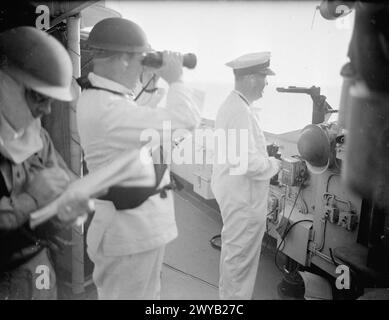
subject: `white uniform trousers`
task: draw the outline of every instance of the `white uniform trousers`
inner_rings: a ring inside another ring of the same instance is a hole
[[[220,299],[225,300],[248,300],[252,299],[257,273],[261,251],[262,240],[266,229],[266,217],[262,218],[257,216],[251,219],[243,218],[239,222],[239,214],[236,214],[235,217],[223,217],[224,223],[223,229],[221,234],[222,246],[220,261],[220,269],[219,292]]]
[[[155,249],[130,255],[118,256],[104,256],[100,247],[92,260],[95,264],[93,275],[93,279],[98,291],[98,298],[102,300],[155,300],[160,299],[161,279],[161,272],[165,249],[165,245]]]

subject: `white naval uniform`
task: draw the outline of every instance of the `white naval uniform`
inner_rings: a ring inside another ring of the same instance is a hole
[[[252,107],[241,93],[233,90],[218,111],[215,124],[215,129],[244,129],[248,130],[247,170],[244,174],[236,175],[230,175],[230,169],[232,165],[228,162],[219,164],[216,158],[213,168],[212,181],[212,189],[220,208],[223,221],[223,227],[221,235],[222,243],[220,266],[219,294],[221,299],[251,299],[255,283],[261,248],[262,239],[266,228],[267,202],[270,178],[278,172],[278,160],[268,157],[265,138],[259,124],[258,118]]]
[[[162,199],[159,195],[153,195],[138,208],[118,211],[110,201],[96,200],[96,211],[88,231],[87,238],[88,253],[95,266],[93,277],[101,299],[159,299],[160,277],[165,245],[177,236],[172,191],[167,191],[167,198]],[[170,120],[172,129],[181,128],[192,129],[198,125],[201,117],[191,96],[191,90],[181,83],[173,83],[168,90],[166,108],[152,109],[144,106],[139,107],[132,99],[102,90],[90,89],[83,91],[77,105],[77,120],[80,139],[89,171],[92,172],[108,163],[126,149],[141,149],[140,133],[146,129],[155,129],[162,130],[163,120]],[[106,88],[126,94],[130,91],[120,84],[92,73],[88,77],[93,86]],[[167,169],[160,186],[170,183],[169,171]]]

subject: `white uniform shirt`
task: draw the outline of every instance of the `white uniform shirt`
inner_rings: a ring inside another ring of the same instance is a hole
[[[223,247],[221,253],[220,280],[219,285],[221,299],[251,299],[257,271],[262,239],[266,226],[267,204],[270,178],[278,172],[277,159],[268,156],[265,137],[260,127],[257,111],[251,106],[240,92],[233,90],[218,111],[215,123],[215,129],[228,130],[246,130],[248,134],[248,141],[241,142],[241,146],[247,146],[246,150],[239,150],[240,166],[245,160],[247,169],[238,175],[232,175],[230,169],[237,166],[233,160],[222,163],[215,157],[212,178],[212,189],[220,208],[223,221],[222,237]],[[228,148],[234,147],[235,141],[228,141]],[[215,155],[219,152],[217,148]]]
[[[77,121],[81,144],[84,151],[88,169],[91,172],[105,165],[126,149],[141,149],[140,133],[145,129],[153,128],[162,130],[163,120],[170,120],[172,129],[182,128],[191,129],[195,128],[201,120],[197,107],[192,98],[192,91],[181,83],[175,83],[170,86],[167,96],[167,108],[152,109],[144,106],[140,107],[129,98],[116,94],[101,90],[90,89],[83,91],[77,105]],[[178,235],[175,221],[173,195],[169,190],[167,198],[161,199],[159,195],[154,195],[140,206],[134,209],[117,211],[112,202],[96,200],[96,212],[88,231],[88,253],[93,255],[101,243],[104,255],[117,256],[138,253],[156,248],[174,239]],[[88,77],[93,86],[106,88],[129,95],[129,90],[120,84],[90,72]],[[170,179],[168,169],[161,182],[161,186],[169,183]]]
[[[244,154],[240,154],[240,161],[248,160],[246,164],[241,167],[248,167],[243,175],[246,179],[255,180],[267,180],[277,173],[278,168],[277,164],[277,160],[273,158],[269,158],[267,151],[266,142],[262,129],[260,128],[258,116],[256,110],[250,105],[242,94],[235,90],[233,90],[220,108],[217,115],[215,123],[215,129],[230,130],[247,130],[248,134],[247,150],[238,150],[245,145],[237,146],[237,154],[244,152]],[[213,179],[216,180],[224,176],[230,176],[230,169],[239,166],[236,164],[232,164],[228,161],[224,163],[220,163],[216,161],[213,167]],[[226,148],[232,148],[230,143]],[[241,180],[238,176],[236,180]],[[239,142],[239,134],[237,140]]]

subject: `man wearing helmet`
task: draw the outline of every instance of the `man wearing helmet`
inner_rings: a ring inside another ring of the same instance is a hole
[[[29,228],[29,219],[31,213],[46,205],[64,192],[70,181],[69,171],[61,157],[57,154],[49,135],[41,126],[40,120],[41,116],[50,113],[51,103],[54,99],[68,101],[74,99],[71,88],[72,72],[71,61],[64,47],[54,38],[32,27],[19,27],[0,33],[0,299],[56,299],[56,286],[54,269],[50,261],[48,249],[56,246],[56,233],[61,229],[72,224],[78,215],[88,213],[88,199],[82,196],[71,196],[59,206],[59,215],[35,229]],[[41,286],[35,285],[42,270],[49,276],[49,281]]]
[[[168,121],[173,130],[181,128],[192,129],[198,125],[200,117],[194,94],[182,81],[182,57],[179,53],[163,52],[164,66],[152,71],[169,84],[167,96],[166,108],[153,108],[153,106],[141,106],[134,100],[135,92],[145,68],[142,64],[143,54],[151,50],[145,34],[137,24],[123,18],[110,18],[101,21],[95,25],[90,34],[87,43],[93,54],[93,72],[88,75],[89,84],[82,94],[77,105],[77,118],[81,144],[84,150],[88,169],[92,172],[110,161],[119,152],[127,148],[138,150],[145,144],[140,138],[145,129],[156,129],[162,135],[163,125]],[[151,195],[139,205],[127,207],[120,205],[120,209],[112,198],[96,201],[96,211],[87,234],[88,253],[95,266],[93,276],[100,299],[160,299],[160,276],[164,254],[165,245],[177,236],[177,231],[174,214],[173,196],[170,191],[165,190],[159,194]],[[157,188],[162,188],[170,183],[169,170],[164,170]],[[132,199],[136,192],[127,192],[122,198]]]

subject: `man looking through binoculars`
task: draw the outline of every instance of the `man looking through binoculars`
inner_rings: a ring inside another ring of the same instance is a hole
[[[127,148],[140,150],[145,143],[139,138],[144,129],[156,129],[162,132],[164,121],[170,121],[172,129],[194,129],[200,121],[200,115],[191,90],[182,81],[183,56],[179,53],[163,52],[163,66],[152,71],[169,84],[165,108],[154,108],[138,104],[135,100],[135,92],[145,68],[151,68],[144,65],[145,54],[151,51],[145,33],[137,24],[123,18],[110,18],[101,21],[95,25],[91,32],[87,44],[93,52],[93,70],[84,81],[78,82],[84,84],[84,89],[77,105],[77,118],[81,144],[84,150],[88,170],[92,172],[108,163],[119,153]],[[96,200],[96,212],[88,231],[87,239],[88,253],[95,266],[93,276],[100,299],[160,299],[160,275],[164,253],[165,245],[177,236],[177,232],[172,194],[166,187],[170,182],[169,170],[162,164],[156,172],[156,191],[136,199],[138,192],[133,190],[127,192],[123,189],[111,190],[103,200]]]

